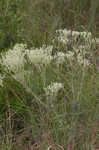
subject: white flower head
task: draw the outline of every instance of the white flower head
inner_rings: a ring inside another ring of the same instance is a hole
[[[53,82],[55,83],[51,83],[48,87],[44,89],[46,93],[46,95],[52,96],[56,96],[59,90],[63,88],[64,87],[62,83]]]
[[[80,32],[80,34],[83,38],[88,39],[92,38],[92,36],[91,32],[87,32],[83,31],[84,32]]]
[[[81,37],[86,40],[89,39],[93,38],[92,37],[92,36],[91,32],[84,32],[86,31],[80,32],[76,31],[72,31],[72,36],[75,37],[79,37],[80,38]]]
[[[15,44],[15,46],[13,48],[14,51],[20,50],[21,52],[25,52],[25,50],[27,46],[28,45],[24,44],[20,43],[22,44]]]
[[[47,64],[51,62],[52,58],[51,54],[53,46],[50,46],[46,47],[44,46],[42,47],[38,49],[39,48],[33,49],[32,49],[29,51],[27,51],[27,56],[30,62],[34,64],[38,64],[39,63],[43,64]]]
[[[56,30],[56,34],[58,34],[58,36],[56,37],[58,41],[59,42],[65,44],[65,45],[68,44],[70,36],[71,36],[71,30],[63,29],[64,30],[59,29],[61,30]]]
[[[25,53],[23,52],[24,50],[24,46],[19,44],[16,44],[13,49],[8,50],[6,53],[2,53],[1,56],[2,54],[1,60],[1,64],[7,68],[9,72],[14,72],[14,73],[18,72],[24,68],[24,64],[25,60],[24,57]]]
[[[78,40],[79,42],[81,40],[84,44],[84,42],[88,43],[87,42],[90,44],[92,40],[92,36],[91,32],[87,32],[83,31],[84,32],[75,31],[64,29],[62,30],[57,30],[56,33],[56,37],[57,41],[62,43],[64,45],[65,44],[66,45],[74,43],[76,44]]]

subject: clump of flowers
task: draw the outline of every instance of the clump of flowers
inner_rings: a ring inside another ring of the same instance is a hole
[[[66,45],[74,43],[73,44],[76,42],[76,45],[78,43],[85,44],[86,42],[91,43],[92,37],[92,36],[91,32],[84,32],[86,31],[82,32],[74,31],[65,29],[63,30],[57,30],[56,33],[57,36],[55,38],[57,41]]]
[[[63,52],[65,52],[65,53],[57,52],[56,57],[57,59],[57,63],[61,63],[62,61],[62,64],[65,60],[66,57],[69,60],[73,60],[73,61],[78,63],[79,65],[83,65],[85,67],[86,65],[86,67],[90,65],[90,63],[88,59],[89,56],[91,56],[91,52],[90,50],[92,46],[93,44],[94,46],[95,40],[97,44],[99,40],[97,38],[93,39],[92,36],[91,32],[84,32],[86,31],[81,32],[75,31],[65,29],[61,30],[63,29],[56,31],[56,35],[53,41],[54,42],[53,45],[55,42],[55,46],[59,49],[62,49]],[[87,55],[87,59],[86,57]]]
[[[48,87],[44,88],[45,92],[47,96],[56,96],[59,90],[63,88],[64,87],[62,83],[61,83],[53,82],[55,83],[51,83]]]
[[[54,37],[59,41],[57,42],[60,42],[64,44],[68,44],[69,40],[71,36],[71,30],[67,30],[67,29],[62,30],[60,29],[61,30],[56,30],[56,35],[58,36]]]
[[[37,64],[40,66],[40,65],[45,64],[45,65],[50,63],[51,62],[53,58],[51,54],[52,52],[53,46],[46,46],[44,45],[40,48],[35,48],[29,49],[31,50],[26,49],[26,45],[24,44],[16,44],[13,48],[8,50],[7,52],[3,53],[1,53],[1,56],[0,63],[5,69],[6,70],[10,73],[12,74],[13,78],[25,86],[25,87],[28,86],[29,81],[26,80],[29,80],[31,75],[33,75],[34,70],[32,73],[33,67],[32,69],[30,68],[34,66],[30,64],[34,64],[37,67],[36,63]],[[1,83],[2,85],[2,81],[1,79]]]
[[[9,72],[13,72],[16,73],[23,69],[24,68],[25,58],[24,60],[25,52],[25,46],[27,45],[21,44],[16,44],[13,49],[8,50],[6,53],[3,53],[1,54],[1,58],[0,62],[2,65],[2,66],[6,67]]]
[[[27,57],[30,63],[37,64],[49,64],[51,62],[52,58],[51,54],[52,52],[53,46],[48,46],[47,48],[44,44],[42,47],[38,49],[39,48],[34,49],[36,48],[30,49],[32,50],[27,51]]]
[[[46,67],[46,65],[51,63],[54,59],[55,65],[59,65],[58,66],[66,61],[66,59],[70,61],[71,64],[77,63],[81,66],[86,67],[90,65],[90,63],[88,59],[89,55],[91,55],[90,51],[92,44],[96,43],[99,44],[99,39],[97,38],[93,39],[92,36],[93,35],[89,32],[81,32],[64,29],[65,30],[57,30],[55,39],[52,41],[56,42],[61,43],[57,48],[58,51],[54,54],[52,56],[52,53],[56,45],[53,44],[48,46],[44,45],[42,47],[38,48],[32,48],[29,50],[27,49],[25,44],[17,44],[12,48],[14,49],[10,49],[5,53],[1,53],[0,64],[4,67],[11,73],[13,73],[13,77],[17,80],[23,84],[25,84],[26,77],[30,78],[30,73],[28,72],[32,69],[30,68],[33,67],[39,66],[41,70],[41,67],[42,65]],[[48,94],[47,90],[50,93],[57,93],[59,89],[63,87],[64,86],[60,83],[53,83],[47,87],[45,91]],[[0,75],[0,82],[2,86],[2,78]],[[60,46],[64,45],[63,46],[63,47]],[[87,55],[87,59],[86,57]],[[29,64],[29,68],[28,66]]]

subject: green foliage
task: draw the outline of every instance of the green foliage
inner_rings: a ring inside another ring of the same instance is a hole
[[[97,144],[98,134],[97,132],[98,128],[99,108],[98,95],[99,80],[98,75],[99,71],[98,67],[98,56],[97,45],[92,46],[88,49],[86,49],[89,53],[83,56],[91,61],[91,65],[86,68],[77,64],[77,56],[76,51],[72,62],[66,58],[63,64],[57,65],[54,60],[49,64],[33,64],[26,62],[24,71],[28,71],[32,73],[25,77],[26,85],[22,84],[23,83],[13,78],[14,72],[9,73],[0,66],[0,73],[5,75],[3,88],[0,84],[0,149],[5,150],[23,150],[36,145],[42,150],[47,149],[57,149],[86,150],[95,149],[95,144]],[[97,30],[98,25],[97,21],[99,8],[99,1],[87,0],[64,0],[55,0],[51,1],[47,0],[32,0],[28,1],[22,0],[0,0],[0,51],[5,49],[7,50],[16,43],[26,43],[28,48],[35,47],[39,47],[43,44],[49,45],[53,44],[52,57],[56,55],[57,51],[67,53],[67,51],[73,51],[71,44],[67,47],[59,43],[53,43],[52,41],[56,30],[65,28],[79,30],[87,29],[92,30],[94,35],[98,35]],[[63,83],[64,87],[58,91],[57,95],[50,96],[46,95],[45,88],[52,83],[51,82]],[[1,129],[4,130],[3,137],[1,134]],[[77,48],[79,41],[77,38],[76,47]],[[26,61],[28,59],[25,54]]]
[[[23,41],[22,36],[23,24],[24,10],[25,0],[23,4],[23,0],[19,1],[15,0],[14,1],[8,0],[1,0],[0,3],[0,50],[4,49],[16,43],[17,42],[21,42]]]
[[[51,42],[52,37],[56,29],[63,28],[71,28],[79,30],[84,28],[87,29],[94,31],[94,34],[96,30],[97,31],[98,26],[97,21],[98,23],[98,15],[99,7],[98,0],[92,1],[94,0],[75,0],[75,4],[73,0],[68,1],[66,0],[56,0],[51,1],[39,0],[32,0],[28,2],[25,0],[17,0],[13,1],[9,0],[1,0],[0,3],[0,48],[1,50],[14,45],[16,43],[21,43],[25,41],[29,45],[38,47],[45,43],[46,44],[50,42]]]
[[[62,28],[66,28],[78,30],[88,29],[89,31],[93,31],[95,35],[96,33],[97,35],[98,23],[98,13],[99,9],[98,0],[75,0],[75,2],[72,0],[69,1],[65,0],[57,0],[49,1],[41,0],[35,1],[37,0],[31,0],[27,5],[27,15],[25,18],[25,27],[24,34],[25,40],[29,45],[38,47],[45,43],[46,44],[50,42],[56,29]],[[29,26],[29,31],[28,29]]]

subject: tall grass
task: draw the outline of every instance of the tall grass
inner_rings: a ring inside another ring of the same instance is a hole
[[[82,31],[85,30],[92,31],[94,35],[97,35],[98,37],[98,32],[97,32],[99,27],[98,20],[99,16],[98,18],[99,7],[98,0],[75,0],[75,2],[72,0],[55,0],[51,1],[41,0],[35,1],[37,0],[31,0],[27,5],[27,13],[28,15],[24,17],[25,22],[24,26],[25,26],[24,34],[24,38],[26,42],[30,45],[35,46],[40,46],[45,43],[45,44],[51,42],[52,37],[56,30],[62,28],[62,29],[67,28],[69,29]],[[29,29],[28,31],[28,27],[30,27]]]
[[[46,150],[98,150],[99,103],[98,101],[99,77],[98,79],[99,69],[98,51],[99,45],[98,32],[98,18],[99,4],[98,0],[75,0],[75,2],[72,0],[55,0],[51,1],[39,0],[32,0],[27,3],[27,7],[25,8],[26,14],[24,14],[24,24],[22,34],[23,40],[26,44],[15,44],[15,46],[10,49],[6,50],[0,54],[0,150],[29,150],[33,149]],[[92,34],[88,32],[92,30]]]
[[[1,150],[12,150],[33,149],[37,148],[41,150],[55,149],[74,150],[86,150],[95,149],[97,145],[97,141],[98,135],[97,131],[98,129],[98,109],[99,105],[98,100],[98,74],[99,70],[98,69],[97,48],[98,38],[93,38],[91,33],[87,32],[82,32],[67,30],[57,30],[54,35],[54,39],[51,41],[51,45],[44,45],[39,48],[31,47],[29,50],[26,45],[22,44],[17,44],[11,49],[4,53],[1,53],[1,61],[0,59],[1,70],[0,70],[2,78],[0,84],[0,100],[1,114],[0,118],[2,134],[1,135]]]

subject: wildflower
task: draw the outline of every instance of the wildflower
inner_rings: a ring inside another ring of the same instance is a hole
[[[50,85],[46,88],[44,89],[46,93],[46,95],[52,96],[57,95],[58,91],[63,88],[63,84],[61,83],[53,82],[55,83],[51,83],[51,85]]]
[[[72,36],[79,36],[80,32],[76,31],[71,31]]]
[[[85,32],[79,32],[81,36],[85,39],[89,39],[93,37],[92,36],[91,32],[87,32],[83,31]]]
[[[23,43],[19,44],[18,43],[16,44],[15,45],[13,48],[14,51],[20,50],[21,52],[25,52],[27,45],[25,44],[21,44]]]
[[[27,56],[30,62],[34,64],[40,63],[45,64],[47,64],[51,62],[52,58],[51,54],[53,46],[52,48],[52,46],[48,46],[48,47],[43,46],[43,48],[42,46],[39,50],[38,48],[30,50],[31,51],[27,51]]]
[[[56,37],[59,43],[60,42],[64,44],[68,44],[70,36],[71,36],[71,30],[63,29],[65,30],[56,30],[56,34],[58,34],[58,36]]]
[[[1,58],[1,62],[0,62],[2,65],[3,66],[7,68],[9,72],[14,72],[14,73],[18,72],[24,68],[24,64],[25,60],[24,57],[25,53],[23,52],[24,50],[24,45],[20,44],[22,45],[18,44],[16,44],[13,49],[8,50],[6,53],[2,53],[1,56],[2,54]]]
[[[65,29],[63,30],[57,30],[56,33],[57,37],[55,38],[59,41],[57,42],[60,42],[66,45],[70,44],[71,45],[70,43],[77,43],[79,41],[85,44],[84,42],[88,42],[90,44],[92,39],[92,35],[91,32],[84,32],[86,31],[82,32],[74,31]]]

